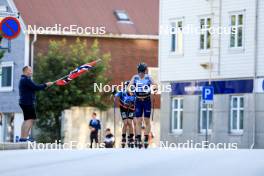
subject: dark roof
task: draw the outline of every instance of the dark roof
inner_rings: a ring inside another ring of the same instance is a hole
[[[69,26],[73,24],[83,27],[92,26],[105,26],[107,33],[118,34],[152,35],[158,35],[159,4],[159,0],[13,0],[26,25],[33,25],[45,27],[49,26],[53,26],[56,24],[61,24],[61,26]],[[115,14],[115,10],[124,10],[128,15],[133,24],[118,22]]]

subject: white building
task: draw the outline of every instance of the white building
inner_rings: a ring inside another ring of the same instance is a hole
[[[239,147],[246,148],[254,147],[257,148],[264,148],[264,96],[263,92],[264,86],[263,82],[264,72],[264,32],[264,1],[260,0],[190,0],[186,1],[178,0],[160,0],[160,29],[159,52],[160,81],[164,84],[172,84],[172,92],[168,93],[162,93],[161,112],[161,140],[172,142],[183,142],[189,140],[196,142],[200,142],[205,139],[205,130],[208,123],[209,125],[209,141],[213,143],[222,142],[229,143],[237,143]],[[211,79],[211,83],[215,90],[215,97],[213,106],[208,109],[209,118],[207,118],[207,110],[205,106],[201,101],[201,86],[208,85]]]

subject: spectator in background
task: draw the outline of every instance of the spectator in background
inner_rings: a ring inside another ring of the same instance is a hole
[[[98,145],[98,133],[101,128],[100,120],[98,119],[97,118],[97,114],[94,112],[93,111],[92,118],[89,123],[89,127],[91,131],[90,134],[90,148],[92,148],[93,141],[95,141],[96,145],[96,147],[100,147]]]
[[[114,135],[112,134],[110,129],[108,127],[106,130],[106,134],[104,139],[105,147],[106,148],[113,148],[115,142]]]

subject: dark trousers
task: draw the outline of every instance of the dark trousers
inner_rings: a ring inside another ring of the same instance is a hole
[[[90,134],[90,148],[92,148],[93,141],[95,141],[95,143],[98,143],[98,131],[92,131]]]
[[[105,142],[105,148],[113,148],[114,144],[114,142]]]

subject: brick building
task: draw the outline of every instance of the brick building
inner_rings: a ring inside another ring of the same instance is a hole
[[[136,71],[136,66],[140,61],[144,61],[152,68],[157,68],[158,64],[158,7],[159,9],[158,0],[130,0],[126,1],[120,0],[88,0],[90,1],[78,0],[65,2],[61,0],[52,1],[30,0],[14,0],[15,4],[26,26],[36,27],[36,29],[50,27],[54,27],[57,23],[61,28],[73,25],[84,28],[89,27],[104,27],[105,31],[105,34],[80,34],[77,32],[47,35],[40,32],[36,32],[36,40],[34,43],[34,54],[47,50],[48,44],[50,40],[60,40],[64,38],[70,43],[74,42],[77,36],[78,37],[87,39],[88,47],[93,42],[95,38],[98,39],[102,52],[111,52],[111,63],[113,79],[112,83],[116,84],[120,82],[131,78],[131,77]],[[30,34],[30,44],[34,39],[34,34],[32,31],[28,31]]]

